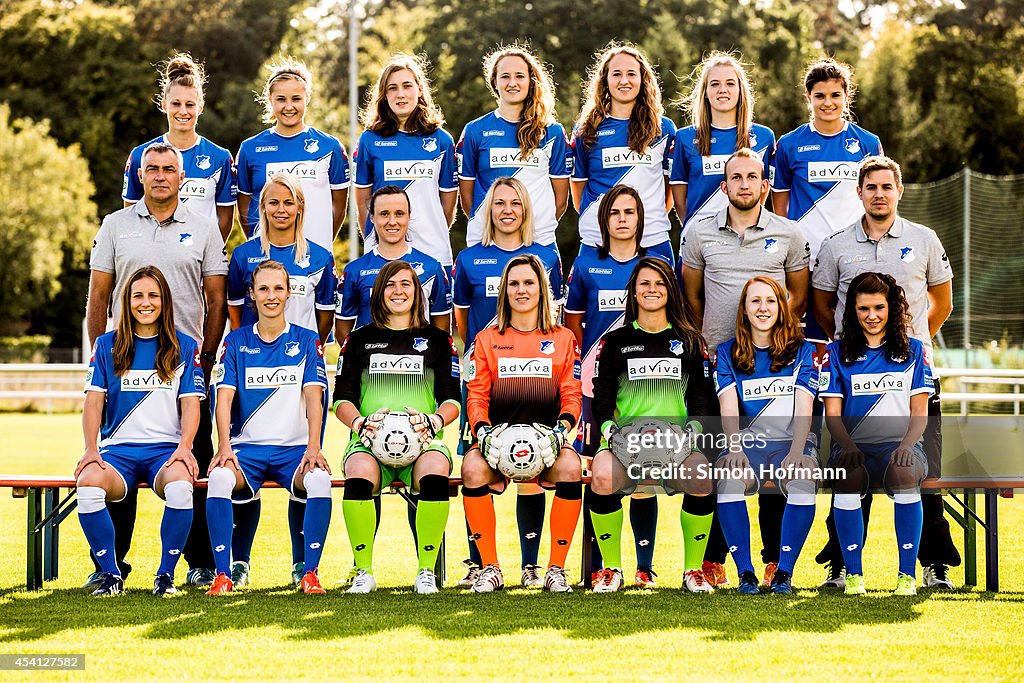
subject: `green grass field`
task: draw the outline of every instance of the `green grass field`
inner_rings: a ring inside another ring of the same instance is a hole
[[[333,522],[321,570],[327,597],[298,596],[288,585],[289,555],[283,491],[264,492],[263,520],[253,553],[253,587],[216,600],[189,589],[168,600],[149,595],[158,552],[159,501],[149,490],[142,493],[126,595],[96,600],[77,587],[91,569],[82,533],[73,514],[62,527],[60,579],[33,593],[24,592],[25,502],[0,489],[0,654],[85,653],[85,671],[36,673],[0,672],[0,680],[257,679],[562,679],[658,679],[759,680],[788,679],[1021,680],[1024,665],[1024,502],[1019,498],[1000,501],[1002,593],[965,590],[946,593],[921,592],[916,598],[893,598],[896,556],[890,503],[878,499],[865,557],[869,596],[857,600],[816,590],[822,574],[811,558],[824,539],[825,498],[794,579],[800,591],[793,597],[743,597],[728,589],[706,597],[681,594],[679,500],[662,498],[656,561],[661,588],[602,596],[583,592],[559,596],[516,588],[494,595],[474,595],[449,587],[437,596],[415,596],[410,589],[416,564],[402,499],[387,497],[375,555],[375,573],[382,588],[368,596],[349,596],[332,583],[346,574],[352,561],[336,491]],[[7,473],[70,474],[82,449],[78,416],[0,415],[3,443],[0,471]],[[498,501],[499,536],[509,585],[519,583],[513,494]],[[454,503],[449,528],[448,572],[451,579],[465,552],[461,503]],[[340,458],[341,430],[330,429],[327,448],[334,466]],[[571,554],[570,572],[579,574],[578,545]],[[630,565],[632,541],[627,530],[625,558]],[[962,583],[961,569],[952,573]]]

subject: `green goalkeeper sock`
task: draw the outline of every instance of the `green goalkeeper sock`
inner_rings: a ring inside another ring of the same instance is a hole
[[[344,499],[342,505],[344,518],[353,552],[356,568],[372,573],[372,563],[373,547],[376,524],[376,512],[373,500],[362,500]]]
[[[681,508],[680,519],[684,541],[684,571],[701,569],[708,538],[712,524],[713,514],[695,515]]]
[[[448,500],[442,501],[421,500],[417,504],[415,523],[418,543],[417,550],[419,569],[427,569],[433,572],[449,515],[450,502]]]
[[[595,536],[604,561],[604,567],[622,569],[621,552],[621,540],[624,515],[621,505],[617,510],[606,514],[600,514],[591,510],[591,517]]]

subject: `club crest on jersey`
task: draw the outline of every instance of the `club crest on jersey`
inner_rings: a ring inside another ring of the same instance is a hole
[[[425,338],[417,338],[419,337],[413,339],[413,348],[415,351],[422,352],[426,350],[428,346],[427,339]]]
[[[680,340],[670,340],[669,344],[669,348],[670,352],[677,356],[682,354],[685,350],[683,344]]]
[[[757,140],[756,135],[752,132],[748,133],[749,144],[749,148],[756,149],[757,144]]]
[[[417,275],[418,276],[422,276],[425,271],[424,264],[421,262],[414,262],[409,264]]]
[[[434,137],[423,138],[422,144],[423,150],[429,152],[435,152],[438,148],[437,139]]]
[[[299,342],[295,341],[290,341],[285,343],[285,355],[291,357],[297,356],[300,351],[300,347]]]
[[[304,141],[304,150],[308,153],[315,153],[319,151],[319,141],[313,138],[305,138]]]
[[[912,247],[904,247],[900,249],[900,260],[906,263],[910,263],[915,260],[915,256]]]
[[[202,170],[208,170],[211,165],[211,160],[209,155],[197,155],[195,159],[195,163],[198,168]]]
[[[854,138],[849,138],[844,141],[844,146],[847,151],[852,154],[856,154],[860,152],[860,144],[858,140]]]
[[[769,254],[777,253],[779,249],[778,240],[774,238],[765,238],[764,243],[764,251]]]
[[[548,355],[552,355],[555,351],[554,342],[550,340],[544,340],[540,342],[540,349],[541,353]]]
[[[179,233],[179,244],[186,246],[192,246],[194,243],[193,235],[190,233]]]

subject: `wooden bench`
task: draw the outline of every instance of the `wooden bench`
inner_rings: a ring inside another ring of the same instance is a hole
[[[1013,489],[1024,488],[1024,478],[976,478],[945,477],[925,480],[923,489],[946,491],[945,509],[964,531],[964,548],[965,585],[977,586],[977,558],[978,526],[982,528],[985,541],[985,589],[996,593],[999,589],[998,528],[998,497],[1012,497]],[[15,498],[27,497],[27,535],[26,586],[30,591],[41,588],[44,581],[58,579],[59,539],[59,525],[76,507],[74,478],[59,476],[24,476],[0,474],[0,488],[11,488]],[[581,582],[589,588],[591,581],[589,570],[594,540],[584,532],[582,542]],[[399,480],[387,488],[386,492],[401,495],[411,506],[416,503]],[[445,547],[442,541],[435,572],[441,585],[444,580]],[[462,482],[460,478],[449,478],[450,496],[455,497]],[[979,515],[977,500],[979,493],[984,498],[983,516]],[[332,479],[332,487],[344,487],[344,479]],[[268,482],[263,488],[280,488],[276,483]],[[197,489],[206,487],[205,479],[196,483]],[[62,489],[70,490],[61,498]],[[584,477],[585,483],[589,483],[589,477]],[[958,496],[954,491],[963,491]]]

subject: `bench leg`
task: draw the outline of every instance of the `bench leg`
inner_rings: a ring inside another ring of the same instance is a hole
[[[976,493],[975,489],[964,489],[964,507],[971,512],[965,511],[964,538],[964,559],[965,585],[973,587],[978,585],[977,576],[977,523],[974,517],[969,512],[977,513]]]
[[[52,517],[55,510],[59,507],[60,495],[60,488],[51,488],[44,491],[43,519],[49,519],[42,530],[43,540],[43,577],[44,581],[54,580],[58,578],[59,521]]]
[[[986,528],[985,532],[986,580],[986,590],[993,592],[999,592],[998,543],[997,533],[998,529],[998,513],[997,506],[999,494],[998,489],[986,489],[984,494],[985,500],[985,512]]]
[[[26,560],[26,588],[31,591],[41,589],[43,580],[43,542],[42,534],[36,532],[36,528],[43,518],[42,505],[42,490],[38,488],[28,488],[27,493],[27,537]]]
[[[445,536],[443,536],[439,546],[439,550],[435,565],[434,571],[438,588],[442,588],[445,580],[445,564],[446,560],[445,555]]]

